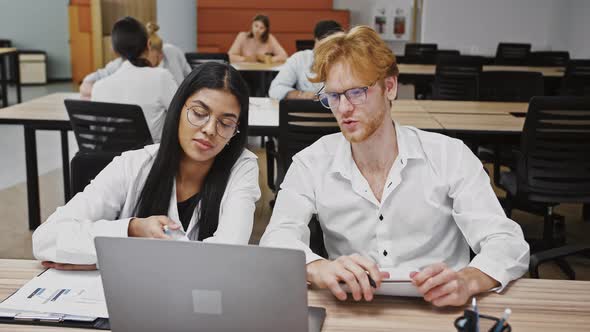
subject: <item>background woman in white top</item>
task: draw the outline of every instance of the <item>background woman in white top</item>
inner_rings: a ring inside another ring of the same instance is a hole
[[[162,127],[164,122],[166,111],[178,86],[169,71],[161,68],[152,68],[148,59],[149,52],[148,47],[148,37],[145,27],[138,21],[131,17],[125,17],[115,23],[112,32],[112,41],[113,49],[119,54],[124,61],[119,69],[111,75],[95,83],[92,90],[92,100],[96,101],[139,105],[141,107],[154,142],[159,142],[162,134]]]
[[[244,148],[247,139],[249,98],[247,86],[237,71],[228,65],[217,63],[205,63],[191,73],[180,86],[171,104],[167,115],[161,144],[147,146],[143,149],[126,152],[112,161],[87,187],[64,206],[59,208],[33,233],[33,254],[47,267],[62,269],[95,269],[96,255],[93,240],[96,236],[166,238],[186,235],[189,240],[246,245],[251,234],[255,204],[260,196],[256,156]],[[163,229],[165,225],[170,229],[168,236]]]
[[[153,22],[148,22],[146,25],[148,36],[148,48],[149,52],[147,57],[152,67],[158,67],[166,69],[171,73],[178,85],[180,85],[184,79],[192,70],[186,59],[183,51],[176,46],[168,43],[164,43],[160,36],[157,33],[159,26]],[[110,62],[103,68],[97,70],[97,71],[87,75],[84,79],[80,87],[80,92],[83,97],[91,97],[92,89],[95,82],[105,78],[116,72],[121,66],[124,61],[117,52],[118,57]]]

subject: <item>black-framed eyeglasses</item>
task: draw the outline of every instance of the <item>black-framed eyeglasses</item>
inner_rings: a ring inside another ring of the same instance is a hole
[[[357,105],[365,103],[367,98],[367,90],[374,84],[368,85],[370,86],[352,88],[340,93],[336,92],[322,92],[325,86],[317,93],[317,98],[323,106],[329,109],[335,109],[339,106],[340,100],[343,94],[349,102],[354,105]]]
[[[207,124],[212,119],[211,111],[203,107],[199,106],[191,106],[187,108],[187,119],[190,124],[198,128],[201,128]],[[228,118],[221,118],[221,119],[213,117],[216,121],[216,133],[221,137],[227,139],[231,138],[239,132],[238,127],[238,123],[232,119]]]

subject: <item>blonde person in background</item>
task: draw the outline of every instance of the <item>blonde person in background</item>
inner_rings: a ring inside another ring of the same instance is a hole
[[[138,21],[131,17],[125,17],[114,24],[112,32],[112,47],[121,57],[123,61],[118,70],[93,85],[91,97],[93,101],[139,105],[143,112],[154,143],[158,143],[162,135],[162,129],[167,110],[178,86],[171,73],[166,69],[152,67],[149,60],[148,35],[145,27]]]
[[[391,119],[390,109],[396,105],[398,69],[394,54],[374,30],[366,26],[358,26],[346,33],[336,33],[322,41],[315,49],[311,81],[325,84],[319,96],[321,103],[332,111],[341,129],[340,133],[325,136],[295,155],[279,191],[270,222],[259,245],[299,249],[306,253],[307,279],[313,286],[328,289],[340,300],[348,298],[339,282],[344,282],[351,291],[353,300],[372,300],[374,293],[367,272],[379,287],[384,279],[391,277],[410,278],[425,300],[436,306],[461,306],[474,295],[490,291],[500,292],[511,281],[521,277],[527,270],[529,262],[529,247],[518,224],[507,218],[490,184],[490,180],[481,162],[460,140],[402,125]],[[313,214],[318,216],[329,259],[325,259],[310,251],[308,223]],[[389,275],[387,269],[406,270],[407,275]],[[470,247],[476,255],[471,260]]]
[[[256,15],[253,19],[250,32],[240,32],[234,41],[228,52],[231,62],[257,62],[255,61],[265,62],[266,55],[272,55],[271,62],[282,62],[286,60],[288,56],[286,52],[276,39],[270,32],[270,22],[268,17],[264,15]]]
[[[148,38],[148,48],[149,52],[147,56],[151,67],[158,67],[166,69],[171,73],[178,86],[191,71],[191,67],[188,63],[182,50],[171,44],[165,43],[157,33],[159,26],[153,22],[147,22],[146,27]],[[111,75],[120,68],[124,61],[123,57],[119,53],[117,58],[111,61],[104,67],[86,76],[83,81],[80,87],[80,92],[83,97],[90,98],[94,83]]]

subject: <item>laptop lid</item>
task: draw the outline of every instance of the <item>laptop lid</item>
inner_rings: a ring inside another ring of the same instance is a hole
[[[132,238],[119,238],[97,237],[95,242],[103,283],[111,327],[114,332],[123,331],[225,331],[229,330],[252,331],[308,331],[307,292],[304,255],[301,251],[253,246],[244,246]]]

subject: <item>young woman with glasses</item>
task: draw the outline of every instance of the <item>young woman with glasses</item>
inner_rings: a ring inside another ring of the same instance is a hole
[[[260,196],[256,156],[244,148],[247,139],[249,98],[246,84],[236,70],[229,65],[211,62],[201,65],[184,80],[171,102],[165,121],[161,143],[147,146],[139,150],[129,151],[116,158],[80,193],[50,216],[33,234],[33,251],[36,258],[43,261],[45,266],[61,269],[95,269],[96,254],[93,242],[95,236],[164,238],[178,238],[208,242],[247,244],[252,228],[255,203]]]

